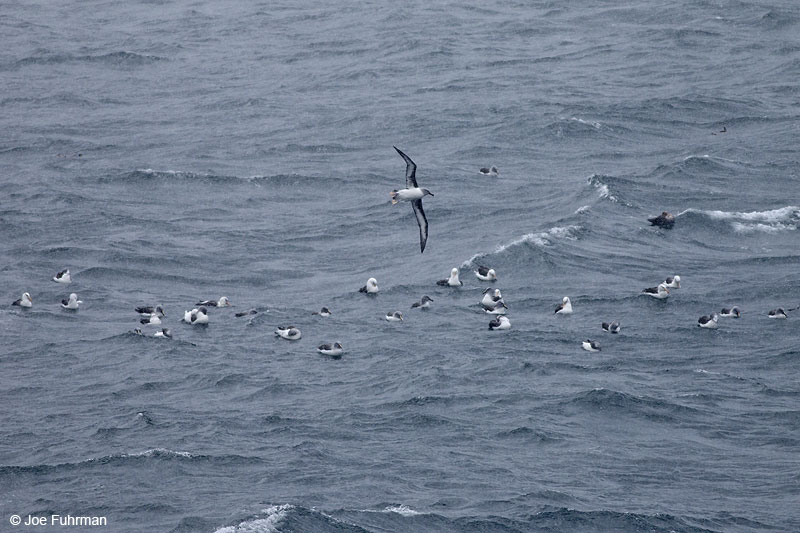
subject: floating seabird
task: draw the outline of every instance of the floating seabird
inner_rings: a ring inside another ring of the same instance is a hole
[[[322,317],[327,317],[331,316],[331,311],[326,307],[322,307],[320,311],[318,312],[313,313],[317,315],[318,315]]]
[[[199,309],[197,308],[185,312],[183,320],[187,323],[193,325],[204,325],[209,323],[209,319],[207,309],[202,306]]]
[[[134,309],[139,314],[145,316],[149,316],[156,315],[160,317],[166,316],[163,307],[159,305],[155,306],[150,306],[138,307]]]
[[[135,328],[131,333],[135,335],[143,336],[143,331],[139,328]]]
[[[669,291],[663,282],[656,287],[647,288],[642,290],[642,294],[650,296],[657,299],[666,299],[669,295]]]
[[[17,300],[12,303],[13,306],[18,306],[26,308],[32,307],[32,299],[29,292],[23,293],[21,298]]]
[[[665,229],[671,229],[674,225],[675,221],[675,217],[671,214],[665,211],[662,214],[656,217],[651,217],[647,219],[653,226],[657,226],[661,227]]]
[[[150,325],[160,325],[161,323],[160,317],[157,313],[153,313],[147,318],[142,318],[140,321],[141,324]]]
[[[482,266],[478,266],[478,270],[474,272],[479,280],[486,281],[496,281],[497,279],[496,273],[494,269]]]
[[[372,294],[377,294],[379,290],[377,282],[375,278],[369,278],[366,285],[359,289],[359,292],[363,293]]]
[[[592,352],[602,351],[599,345],[596,341],[590,340],[586,339],[588,340],[583,341],[582,344],[582,348],[587,351]]]
[[[154,337],[161,338],[172,338],[172,336],[171,331],[167,328],[162,328],[161,330],[154,333]]]
[[[76,310],[79,308],[79,304],[84,303],[79,300],[76,293],[71,293],[68,300],[64,298],[61,303],[62,307],[69,310]]]
[[[508,308],[506,304],[501,300],[497,302],[494,308],[489,309],[487,308],[484,309],[485,313],[493,315],[502,315],[506,314]]]
[[[331,344],[321,344],[317,349],[319,353],[329,356],[334,357],[338,357],[342,355],[343,351],[343,345],[339,342]]]
[[[491,321],[490,321],[488,329],[491,330],[506,330],[510,329],[511,325],[509,319],[505,316],[502,315],[497,318]]]
[[[564,315],[573,313],[572,305],[569,297],[564,297],[561,304],[555,308],[555,314],[562,314]]]
[[[401,312],[397,311],[393,312],[390,312],[385,315],[385,320],[392,322],[401,321],[403,321],[403,317]]]
[[[52,279],[54,281],[58,283],[67,284],[71,283],[71,277],[69,269],[65,269],[57,273]]]
[[[452,268],[449,279],[441,280],[437,281],[437,285],[442,286],[449,286],[453,287],[457,286],[461,286],[464,284],[459,279],[459,272],[457,268]]]
[[[194,304],[200,306],[215,307],[228,307],[232,305],[227,297],[223,296],[217,301],[209,300],[205,300],[201,302]]]
[[[293,326],[284,326],[276,328],[275,335],[287,340],[298,340],[302,337],[302,333],[299,329]]]
[[[424,295],[419,302],[416,302],[412,304],[411,308],[414,309],[412,308],[428,309],[433,301],[433,299],[426,295]]]
[[[483,167],[479,169],[480,174],[492,176],[497,176],[499,173],[498,169],[494,166],[489,167],[491,168]]]
[[[713,313],[709,316],[701,316],[698,320],[698,326],[704,328],[714,329],[718,327],[718,313]]]
[[[667,277],[665,281],[663,283],[666,287],[671,288],[680,288],[680,283],[681,279],[679,275],[674,275],[676,276]]]
[[[428,225],[426,217],[423,210],[422,199],[425,195],[435,196],[427,189],[418,187],[415,175],[416,169],[416,165],[407,155],[397,148],[393,147],[405,161],[407,165],[406,172],[406,189],[394,190],[390,192],[393,205],[401,201],[410,201],[419,226],[421,254],[424,250],[428,236]]]
[[[495,289],[491,294],[492,288],[488,288],[483,291],[484,295],[480,303],[484,308],[489,309],[493,309],[502,301],[502,297],[501,293],[499,289]]]
[[[786,319],[787,315],[783,308],[780,308],[776,309],[770,310],[768,314],[769,318],[778,319]]]
[[[251,309],[243,312],[239,312],[235,313],[235,317],[241,317],[258,314],[256,309]]]
[[[725,317],[740,318],[740,311],[738,307],[735,306],[731,308],[723,308],[719,314],[720,317]]]
[[[613,334],[615,334],[619,333],[620,329],[620,323],[617,321],[615,321],[610,323],[604,322],[602,324],[602,329],[609,332]]]

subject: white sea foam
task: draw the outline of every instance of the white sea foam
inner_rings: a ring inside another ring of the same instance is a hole
[[[712,220],[725,221],[729,222],[736,233],[751,233],[758,232],[773,233],[790,230],[796,230],[800,221],[800,207],[794,206],[785,207],[771,210],[744,212],[733,212],[717,210],[702,210],[690,208],[681,212],[678,216],[690,213],[695,213],[707,217]]]
[[[286,516],[287,512],[295,507],[289,504],[285,504],[278,506],[273,506],[262,511],[267,516],[249,520],[246,520],[235,526],[227,526],[217,529],[214,533],[274,533],[278,531],[277,527]]]
[[[544,232],[530,233],[523,236],[508,243],[501,245],[496,248],[495,253],[500,253],[508,249],[528,242],[541,247],[552,245],[557,240],[563,239],[568,240],[577,240],[576,233],[582,228],[579,226],[571,225],[563,227],[554,227]]]
[[[403,516],[413,516],[420,515],[421,513],[412,509],[405,505],[400,505],[398,506],[390,506],[385,508],[385,512],[397,513]]]

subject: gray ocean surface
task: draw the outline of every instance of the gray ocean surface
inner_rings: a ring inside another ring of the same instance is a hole
[[[0,2],[0,310],[0,531],[34,531],[9,526],[10,514],[106,516],[112,532],[501,531],[800,531],[800,314],[770,321],[767,310],[800,306],[800,6],[794,1],[473,2],[85,2]],[[424,200],[431,233],[423,255],[410,205],[390,205],[388,191],[403,187],[405,167],[393,144],[416,160],[418,182],[436,194]],[[513,329],[493,332],[477,303],[488,285],[502,289]],[[173,340],[151,338],[156,327],[139,325],[134,306],[163,304]],[[181,324],[184,310],[225,294],[235,307],[211,310],[207,328]],[[697,318],[735,304],[743,317],[721,320],[718,330],[696,328]],[[665,302],[638,295],[674,273],[683,281]],[[672,231],[649,227],[645,219],[667,209],[678,217]],[[315,347],[338,340],[347,350],[339,360],[320,356]],[[292,343],[273,336],[276,326],[299,326],[304,338]],[[471,272],[480,263],[497,269],[498,283],[480,282]],[[460,268],[463,288],[436,287],[454,266]],[[566,318],[552,312],[563,296],[570,296],[576,313]],[[58,306],[72,291],[85,303],[75,313]],[[371,276],[382,290],[374,299],[357,292]],[[35,300],[30,311],[9,305],[27,290]],[[428,312],[409,309],[425,293],[435,300]],[[599,324],[614,319],[622,323],[620,335],[605,334]],[[57,285],[50,277],[68,267],[73,284]],[[580,350],[585,338],[600,342],[601,353]],[[398,309],[406,321],[388,324],[381,316]],[[499,177],[481,176],[478,167],[497,165]],[[334,314],[326,319],[312,314],[325,304]],[[258,315],[233,317],[253,307]]]

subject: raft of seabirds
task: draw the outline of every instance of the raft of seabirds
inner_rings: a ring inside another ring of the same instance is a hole
[[[422,198],[427,195],[434,196],[429,190],[418,187],[415,174],[417,166],[406,154],[394,147],[406,163],[406,188],[389,192],[393,206],[400,201],[410,201],[419,227],[421,252],[424,252],[428,234],[428,222],[422,207]],[[504,301],[500,289],[490,287],[484,290],[479,304],[485,313],[497,317],[489,322],[488,329],[494,331],[510,330],[512,324],[507,316],[508,307]],[[195,308],[185,311],[182,321],[193,326],[205,326],[209,324],[209,308],[232,307],[232,302],[223,295],[219,300],[206,300],[198,302]],[[646,288],[639,293],[662,301],[670,296],[670,289],[680,289],[682,280],[678,274],[667,278],[655,287]],[[161,320],[166,314],[162,305],[136,307],[135,311],[140,315],[140,323],[144,326],[162,326]],[[717,329],[719,318],[740,318],[741,313],[737,305],[699,318],[697,324],[700,328]],[[278,326],[275,332],[276,336],[289,341],[301,340],[303,334],[296,326]],[[648,218],[650,225],[672,230],[676,217],[665,211],[659,216]],[[344,353],[343,343],[339,342],[321,344],[317,349],[320,354],[338,358]],[[478,265],[474,273],[480,281],[497,282],[496,269]],[[464,284],[459,278],[459,268],[452,268],[449,278],[435,282],[438,286],[460,287]],[[71,293],[68,299],[61,300],[61,308],[75,313],[83,303],[75,293]],[[555,315],[569,315],[573,313],[573,307],[569,297],[565,296],[555,310]],[[376,278],[368,278],[366,285],[358,290],[369,296],[377,296],[379,289]],[[31,294],[26,292],[11,304],[25,309],[33,306]],[[72,280],[69,269],[58,272],[52,279],[55,283],[70,284]],[[434,300],[425,294],[420,301],[412,304],[411,309],[427,310]],[[622,327],[618,321],[601,323],[602,330],[617,335]],[[602,351],[599,343],[594,340],[588,339],[581,342],[582,349],[592,352]],[[768,317],[774,319],[787,319],[787,312],[782,307],[768,311]],[[403,314],[399,310],[386,313],[384,319],[390,322],[403,322]],[[172,339],[170,328],[158,328],[153,337]],[[479,169],[480,174],[495,176],[499,175],[497,167]],[[322,307],[316,315],[328,318],[332,313],[328,307]],[[236,318],[257,314],[255,308],[247,311],[236,313]],[[135,328],[132,333],[144,336],[142,328]],[[800,308],[796,307],[787,311],[794,311]]]

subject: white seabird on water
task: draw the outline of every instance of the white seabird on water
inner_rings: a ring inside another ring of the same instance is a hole
[[[287,340],[299,340],[302,336],[301,331],[297,328],[293,326],[284,326],[276,328],[275,335]]]
[[[193,325],[204,325],[209,323],[209,319],[207,310],[203,305],[199,309],[197,308],[185,312],[183,320],[187,323]]]
[[[774,319],[786,319],[787,315],[783,308],[779,308],[771,310],[770,310],[768,314],[768,317]]]
[[[714,329],[718,327],[718,313],[713,313],[709,316],[701,316],[698,320],[698,326],[704,328]]]
[[[656,287],[647,288],[642,290],[642,294],[650,296],[657,299],[666,299],[669,295],[669,291],[663,282]]]
[[[569,298],[565,296],[562,300],[562,303],[558,306],[557,306],[555,310],[555,314],[560,314],[565,315],[574,313],[571,302]]]
[[[723,308],[719,314],[720,317],[725,317],[740,318],[740,309],[736,306],[730,308]]]
[[[31,295],[27,292],[23,293],[21,298],[13,302],[11,306],[18,306],[26,308],[32,308],[32,300]]]
[[[172,338],[172,336],[171,331],[167,328],[162,328],[161,330],[154,333],[154,337],[159,338]]]
[[[433,302],[433,299],[426,295],[424,295],[419,302],[415,302],[411,307],[412,309],[417,308],[422,309],[426,309],[430,308],[430,304]]]
[[[331,344],[323,344],[317,347],[318,352],[324,355],[335,357],[341,356],[343,352],[343,345],[339,342]]]
[[[604,322],[602,324],[602,329],[609,332],[613,334],[615,334],[619,333],[620,329],[620,323],[617,321],[615,321],[610,323]]]
[[[200,306],[215,307],[228,307],[232,306],[229,300],[226,296],[222,296],[218,301],[210,300],[205,300],[201,302],[194,304]]]
[[[320,311],[318,312],[313,313],[317,315],[318,315],[322,317],[328,317],[332,314],[328,307],[322,307]]]
[[[492,167],[483,167],[479,169],[479,173],[483,175],[493,176],[497,176],[499,173],[498,169],[494,166],[490,166]]]
[[[67,284],[71,283],[71,277],[69,269],[65,269],[57,273],[52,279],[54,281],[58,283]]]
[[[142,318],[140,321],[141,324],[150,325],[160,325],[161,323],[160,317],[157,313],[153,313],[147,318]]]
[[[483,266],[478,266],[478,270],[475,271],[475,274],[478,279],[482,281],[497,281],[496,271],[492,268],[488,268]]]
[[[392,322],[403,321],[403,317],[401,312],[400,311],[396,311],[394,312],[390,312],[385,315],[385,320]]]
[[[511,328],[511,324],[509,319],[505,316],[502,315],[497,318],[491,321],[490,321],[488,329],[491,330],[507,330]]]
[[[165,316],[164,308],[160,305],[156,306],[150,306],[136,307],[135,310],[137,313],[143,316],[150,316],[155,315],[159,317]]]
[[[502,297],[501,293],[499,289],[495,289],[493,294],[491,286],[483,291],[484,295],[480,303],[484,308],[489,309],[493,309],[502,301]]]
[[[587,351],[592,352],[596,352],[601,351],[599,344],[595,341],[587,339],[588,340],[582,341],[582,348]]]
[[[497,315],[505,315],[508,308],[506,304],[501,300],[497,302],[494,308],[489,309],[485,307],[484,311],[486,314]]]
[[[394,190],[390,192],[393,205],[401,201],[410,201],[419,226],[420,242],[421,253],[424,252],[428,235],[428,223],[422,205],[422,198],[427,195],[434,196],[428,189],[419,188],[416,179],[415,174],[417,166],[408,156],[396,147],[394,147],[397,152],[405,161],[407,166],[406,171],[406,189]]]
[[[449,286],[453,287],[457,286],[461,286],[464,284],[459,279],[459,272],[457,268],[452,268],[449,279],[441,280],[437,280],[437,285],[442,286]]]
[[[76,310],[79,308],[79,304],[83,303],[80,299],[79,301],[76,293],[71,293],[68,299],[63,299],[61,303],[62,308],[70,310]]]
[[[664,280],[663,285],[668,288],[679,288],[681,287],[680,283],[681,279],[679,275],[674,275],[676,276],[667,277],[665,281]]]
[[[368,278],[366,285],[360,288],[358,292],[369,294],[377,294],[379,290],[376,278]]]

